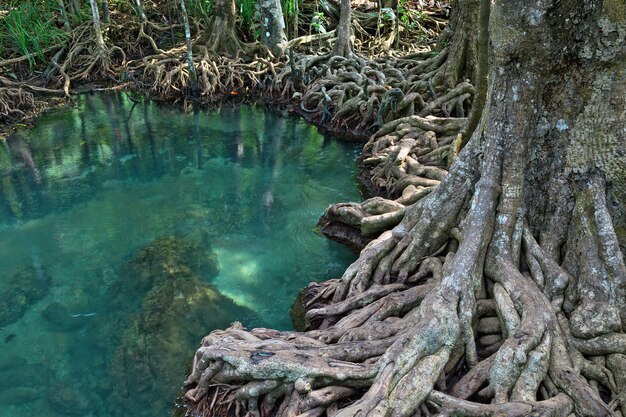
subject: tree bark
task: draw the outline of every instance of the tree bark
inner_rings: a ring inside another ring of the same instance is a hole
[[[79,0],[70,0],[69,2],[69,6],[72,14],[74,22],[75,22],[78,17],[80,16],[81,10],[81,5]]]
[[[147,21],[147,17],[144,10],[140,0],[134,0],[134,3],[138,13],[139,13],[142,22],[146,22]]]
[[[210,51],[217,54],[231,56],[236,56],[242,51],[242,46],[237,37],[235,27],[236,9],[234,0],[216,0],[214,4],[213,15],[213,19],[207,32],[208,36],[206,44]]]
[[[220,415],[232,401],[258,415],[356,416],[489,415],[613,416],[626,414],[626,267],[624,262],[626,189],[623,148],[626,129],[626,12],[620,0],[536,0],[498,0],[480,2],[491,11],[476,12],[477,20],[489,27],[489,49],[476,47],[476,62],[487,53],[489,75],[484,108],[476,129],[443,180],[423,198],[402,208],[401,200],[363,202],[382,216],[401,209],[401,222],[391,229],[378,232],[340,279],[311,285],[304,297],[308,331],[301,333],[257,329],[247,332],[239,326],[207,335],[195,356],[185,395],[199,415]],[[411,118],[424,138],[441,127],[434,119]],[[398,154],[408,155],[419,137],[394,145]]]
[[[102,21],[105,23],[110,23],[110,13],[109,4],[108,0],[102,0],[102,2],[101,3],[103,12],[102,17]]]
[[[67,33],[71,33],[71,28],[65,5],[63,0],[57,0],[63,21],[64,25],[64,28]]]
[[[198,88],[197,75],[193,57],[191,38],[191,33],[190,29],[189,20],[186,7],[185,0],[180,0],[180,5],[183,19],[185,34],[187,54],[187,59],[191,89],[191,95],[196,96],[198,92]]]
[[[285,33],[285,22],[281,5],[280,0],[261,0],[259,4],[262,30],[262,43],[267,46],[276,56],[282,55],[283,47],[287,40],[287,37]]]
[[[101,55],[106,55],[106,49],[102,33],[100,22],[100,18],[97,4],[95,0],[90,0],[90,4],[92,12],[92,16],[94,28],[95,35],[96,45]]]
[[[452,9],[450,21],[443,35],[437,43],[440,50],[446,49],[448,56],[444,70],[440,74],[440,80],[435,80],[434,84],[438,85],[442,83],[448,88],[455,86],[465,77],[476,85],[476,76],[478,53],[478,31],[480,27],[479,20],[480,0],[453,0],[451,5]]]
[[[336,29],[337,37],[333,49],[332,54],[337,56],[350,57],[353,53],[353,46],[351,40],[351,0],[340,0],[340,19]]]

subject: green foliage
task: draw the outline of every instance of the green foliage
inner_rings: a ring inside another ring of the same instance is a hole
[[[195,18],[204,20],[208,24],[210,15],[213,7],[213,0],[187,0],[186,3],[188,15]]]
[[[260,39],[261,35],[260,14],[258,0],[235,0],[239,19],[239,31],[246,39],[258,41]],[[251,36],[251,39],[247,38]]]
[[[316,32],[321,33],[326,33],[326,29],[325,25],[327,22],[326,18],[323,12],[315,12],[312,19],[311,24],[312,28],[316,30]]]
[[[236,4],[239,10],[241,18],[243,24],[249,25],[253,23],[255,15],[257,4],[256,0],[237,0]]]
[[[298,7],[298,0],[281,0],[281,5],[285,20],[289,21],[289,20],[293,19],[294,16]]]
[[[42,51],[49,47],[63,44],[67,37],[57,15],[57,5],[56,1],[34,0],[9,0],[5,8],[8,12],[0,20],[0,48],[5,56],[16,54],[28,56],[30,70],[32,70],[37,58],[44,60]]]

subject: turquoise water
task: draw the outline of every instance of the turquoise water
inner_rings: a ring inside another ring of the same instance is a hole
[[[11,135],[0,147],[0,417],[33,416],[167,416],[185,374],[185,366],[204,333],[238,319],[248,326],[264,325],[282,329],[290,329],[289,308],[299,289],[308,282],[340,276],[355,255],[315,233],[315,223],[329,203],[359,199],[355,178],[357,148],[328,138],[300,120],[257,107],[226,108],[190,113],[118,95],[81,95],[74,110],[42,118],[33,129]]]

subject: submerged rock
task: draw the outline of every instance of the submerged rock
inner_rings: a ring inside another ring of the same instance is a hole
[[[159,277],[166,271],[175,270],[180,267],[188,268],[195,274],[207,278],[214,278],[219,272],[219,265],[217,256],[208,242],[199,240],[172,236],[158,238],[140,252],[136,259],[132,262],[131,267],[134,271],[142,275],[136,278],[142,280],[152,281],[151,277]]]
[[[55,331],[74,331],[83,327],[86,321],[84,316],[72,314],[68,307],[59,302],[53,302],[46,307],[42,312],[42,316],[50,328]]]
[[[106,335],[107,340],[103,341],[103,346],[108,347],[121,343],[122,333],[121,329],[126,329],[135,314],[143,309],[144,299],[149,292],[163,283],[176,277],[178,273],[184,271],[197,277],[198,271],[203,271],[202,276],[207,278],[216,276],[219,271],[217,256],[208,243],[181,237],[168,236],[158,238],[140,250],[136,257],[121,268],[118,279],[113,282],[107,290],[105,295],[109,308],[110,313],[94,320],[94,325],[99,327],[96,333]]]
[[[96,409],[94,402],[88,396],[89,391],[77,385],[70,385],[58,382],[47,389],[47,400],[51,408],[55,411],[66,416],[85,416]]]
[[[179,237],[170,236],[158,238],[140,251],[135,259],[123,267],[121,273],[122,279],[118,280],[112,287],[108,298],[123,298],[125,294],[144,294],[151,289],[158,283],[169,278],[169,273],[175,273],[180,269],[186,269],[203,278],[208,279],[215,277],[219,272],[219,265],[217,256],[209,243]]]
[[[197,255],[196,248],[180,243],[180,239],[162,237],[138,253],[138,257],[129,264],[125,271],[132,275],[120,277],[120,283],[127,282],[132,279],[130,286],[148,289],[143,298],[141,309],[132,318],[121,335],[121,340],[112,357],[110,372],[115,383],[110,400],[122,404],[130,415],[148,411],[153,415],[165,415],[176,397],[185,377],[185,365],[205,334],[217,328],[227,327],[234,317],[250,317],[254,314],[247,309],[237,305],[230,299],[220,294],[213,286],[198,279],[199,261],[216,263],[214,257],[204,255],[200,260],[186,255],[191,251]]]
[[[27,387],[8,387],[0,391],[0,405],[20,405],[26,403],[35,401],[41,398],[41,393],[40,389]]]
[[[31,306],[42,298],[47,294],[50,283],[50,278],[46,272],[40,267],[28,267],[12,276],[5,285],[4,289],[0,290],[0,328],[19,320]]]

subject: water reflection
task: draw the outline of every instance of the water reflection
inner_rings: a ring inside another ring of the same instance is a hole
[[[249,325],[260,324],[289,329],[288,307],[300,287],[310,280],[338,276],[353,259],[353,254],[313,233],[313,225],[328,203],[359,199],[354,182],[354,160],[357,150],[319,135],[315,128],[296,120],[253,107],[225,108],[210,112],[197,108],[190,114],[119,95],[81,95],[76,110],[44,118],[33,130],[13,133],[0,148],[0,311],[0,416],[34,415],[57,416],[148,416],[165,415],[183,377],[184,365],[204,333],[238,319]]]

